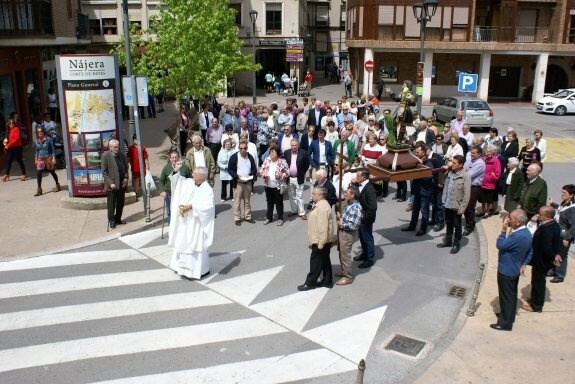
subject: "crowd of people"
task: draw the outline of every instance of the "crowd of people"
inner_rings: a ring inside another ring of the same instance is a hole
[[[331,264],[327,265],[329,249],[336,241],[328,232],[337,229],[341,251],[341,271],[334,275],[341,278],[335,284],[346,285],[353,283],[350,250],[356,236],[360,239],[361,253],[355,257],[359,268],[370,268],[375,263],[375,249],[372,231],[378,205],[378,196],[386,197],[389,192],[389,182],[371,181],[368,167],[389,150],[388,139],[391,133],[397,142],[410,145],[420,163],[435,170],[432,176],[397,183],[396,194],[392,198],[400,202],[409,199],[407,210],[412,212],[409,225],[401,230],[415,232],[416,236],[426,235],[430,227],[437,232],[445,231],[445,235],[438,248],[449,248],[452,254],[459,253],[462,237],[471,235],[479,218],[500,214],[503,209],[508,218],[505,225],[544,218],[540,210],[548,204],[547,187],[541,173],[546,157],[546,142],[540,129],[524,141],[526,146],[520,147],[516,132],[510,127],[502,138],[495,127],[486,136],[472,133],[461,112],[441,130],[432,118],[426,119],[413,112],[413,122],[407,127],[404,137],[398,137],[400,125],[389,124],[390,110],[381,108],[371,95],[355,101],[344,97],[333,103],[328,100],[286,98],[286,104],[248,107],[241,99],[236,107],[225,103],[219,107],[213,97],[200,101],[206,124],[182,129],[183,144],[180,149],[188,174],[199,167],[206,170],[206,180],[213,185],[217,172],[221,183],[221,204],[232,198],[234,222],[237,227],[245,223],[256,224],[250,208],[255,184],[260,177],[264,186],[267,208],[263,224],[283,225],[287,215],[308,222],[308,238],[311,251],[310,272],[300,290],[333,285]],[[563,282],[569,245],[573,242],[573,217],[568,207],[574,202],[570,187],[566,186],[563,192],[570,193],[557,209],[567,212],[554,218],[563,229],[562,249],[554,249],[558,257],[550,274],[555,274],[553,282]],[[174,151],[160,182],[160,189],[167,200],[170,171],[175,169],[178,153]],[[311,203],[305,204],[304,188],[307,183],[311,188]],[[184,107],[181,122],[193,120]],[[289,209],[284,216],[284,194],[289,202]],[[340,211],[335,210],[338,200],[345,201]],[[500,206],[500,196],[505,196]]]

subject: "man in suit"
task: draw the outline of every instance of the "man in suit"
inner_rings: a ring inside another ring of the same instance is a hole
[[[549,270],[554,266],[559,266],[561,262],[560,249],[561,245],[561,229],[558,223],[554,220],[555,214],[555,209],[551,206],[544,206],[539,209],[539,214],[533,217],[531,221],[538,220],[538,226],[533,236],[532,246],[533,256],[530,263],[532,267],[531,286],[530,301],[522,304],[521,308],[529,312],[541,312],[545,301],[546,283],[546,277]]]
[[[523,209],[530,218],[536,214],[542,206],[544,206],[547,200],[547,183],[539,175],[541,171],[541,167],[537,164],[530,164],[527,169],[527,181],[524,186],[521,195],[519,208]]]
[[[299,141],[296,139],[291,139],[291,149],[284,152],[284,158],[287,162],[290,170],[289,187],[288,191],[291,211],[287,214],[289,218],[297,213],[302,220],[307,220],[305,209],[303,202],[303,192],[306,173],[309,167],[309,156],[306,150],[299,149]]]
[[[357,172],[354,182],[358,187],[360,191],[359,201],[363,210],[363,215],[361,223],[358,230],[358,236],[360,240],[362,251],[361,255],[353,258],[357,261],[363,261],[357,266],[360,268],[370,268],[374,263],[375,250],[373,234],[373,223],[375,222],[377,207],[377,194],[374,186],[369,180],[369,171],[364,169]]]
[[[316,130],[316,127],[310,124],[307,128],[307,134],[303,134],[300,138],[300,148],[304,150],[309,152],[309,148],[311,143],[314,139],[314,135]]]
[[[309,147],[309,155],[310,165],[312,169],[312,181],[316,180],[316,174],[319,169],[326,169],[329,178],[329,176],[334,163],[334,154],[332,144],[328,141],[325,140],[326,132],[324,129],[319,129],[318,135],[318,139],[312,141]]]
[[[234,153],[230,158],[228,164],[228,172],[232,178],[231,185],[232,183],[234,204],[233,205],[235,226],[241,226],[241,217],[240,204],[243,199],[244,205],[244,210],[245,220],[253,225],[256,221],[252,219],[251,212],[251,195],[254,181],[256,177],[257,171],[255,160],[252,155],[248,153],[248,146],[247,142],[240,142],[238,146],[239,152]]]
[[[411,219],[408,227],[402,228],[401,231],[415,231],[417,226],[420,210],[422,218],[420,229],[416,234],[416,236],[421,236],[427,233],[427,230],[429,218],[429,209],[434,187],[433,176],[422,178],[413,179],[411,191],[414,197]],[[422,164],[427,167],[433,169],[433,163],[427,158],[426,147],[422,142],[416,145],[415,154]]]
[[[328,180],[326,170],[320,168],[316,174],[317,179],[314,184],[313,187],[325,188],[327,190],[327,194],[326,199],[332,208],[337,202],[337,195],[335,187],[332,182]]]
[[[531,258],[532,253],[531,248],[531,234],[525,226],[528,219],[524,211],[520,210],[514,210],[503,220],[501,232],[497,240],[496,245],[499,251],[497,281],[498,285],[500,313],[496,324],[491,324],[490,327],[496,330],[507,331],[511,331],[515,319],[518,293],[517,290],[520,275],[524,276],[525,269]],[[510,227],[511,231],[507,232]]]
[[[312,125],[316,127],[320,127],[322,118],[326,115],[326,111],[325,110],[321,108],[321,103],[318,99],[315,103],[314,109],[309,111],[308,116],[307,124]],[[317,131],[314,135],[314,139],[317,139]]]
[[[109,150],[102,155],[101,168],[105,183],[105,188],[107,196],[108,220],[110,228],[114,228],[118,225],[127,223],[121,219],[123,210],[126,188],[128,181],[129,164],[126,155],[120,151],[120,146],[118,140],[113,139],[109,141]]]

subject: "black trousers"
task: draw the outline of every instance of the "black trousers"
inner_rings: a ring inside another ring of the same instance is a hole
[[[497,323],[499,326],[511,329],[515,320],[518,292],[517,292],[519,277],[509,277],[498,272],[497,276],[500,310],[500,314]]]
[[[123,211],[125,196],[125,188],[121,187],[113,191],[107,191],[107,198],[108,218],[109,223],[120,223],[121,221]]]
[[[215,162],[217,163],[218,155],[221,148],[221,144],[219,143],[208,143],[207,145],[210,150],[212,156]]]
[[[532,307],[535,311],[541,311],[543,307],[545,299],[546,285],[546,278],[547,270],[542,269],[534,267],[532,269],[531,286],[531,290],[530,303]]]
[[[185,151],[187,144],[188,132],[184,131],[180,131],[180,143],[179,141],[180,147],[180,153],[182,157],[185,157],[186,154]]]
[[[221,198],[222,200],[226,200],[228,197],[227,193],[228,187],[229,184],[229,197],[232,198],[233,198],[233,190],[231,182],[231,180],[222,180],[221,183]]]
[[[319,277],[322,272],[324,277],[322,283],[331,285],[333,280],[332,273],[332,269],[330,257],[331,243],[324,244],[323,250],[319,250],[317,244],[312,245],[312,251],[310,257],[310,271],[306,278],[305,285],[316,285]]]
[[[283,220],[283,196],[277,188],[271,188],[265,187],[265,192],[267,205],[266,218],[271,221],[273,220],[273,210],[275,205],[278,217],[278,220]]]
[[[471,231],[473,231],[475,227],[475,212],[476,206],[478,199],[481,194],[481,186],[471,186],[470,199],[466,210],[464,214],[465,216],[465,228]]]
[[[15,159],[17,161],[19,165],[21,170],[21,174],[24,175],[26,174],[25,166],[23,160],[23,147],[15,147],[7,150],[6,171],[6,175],[9,175],[11,169],[12,163]]]
[[[405,181],[399,181],[397,182],[397,186],[396,197],[399,199],[406,200],[407,198],[407,182]]]
[[[446,233],[445,242],[448,244],[459,244],[462,236],[462,215],[459,215],[457,210],[446,208],[445,211],[445,217]]]

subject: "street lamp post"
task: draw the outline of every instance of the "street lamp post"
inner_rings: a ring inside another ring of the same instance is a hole
[[[255,48],[256,26],[256,22],[258,14],[258,12],[252,9],[249,13],[250,18],[252,22],[252,31],[253,36],[252,45],[252,63],[255,67],[256,53]],[[252,104],[255,105],[257,104],[256,87],[256,73],[255,68],[253,73],[252,96]]]
[[[424,56],[424,49],[425,33],[426,25],[432,18],[435,14],[437,9],[438,4],[438,0],[426,0],[422,3],[414,3],[413,8],[414,15],[420,25],[420,62],[423,63],[425,59]],[[421,92],[417,92],[417,112],[419,116],[421,116],[422,96],[423,91],[421,88]]]

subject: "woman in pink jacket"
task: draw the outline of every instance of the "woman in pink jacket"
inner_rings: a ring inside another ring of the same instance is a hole
[[[494,154],[496,150],[493,145],[488,145],[485,151],[484,161],[486,166],[485,172],[481,188],[482,188],[481,203],[482,201],[482,212],[476,216],[480,217],[486,215],[488,216],[498,212],[497,201],[497,183],[501,175],[501,166],[500,162]]]

